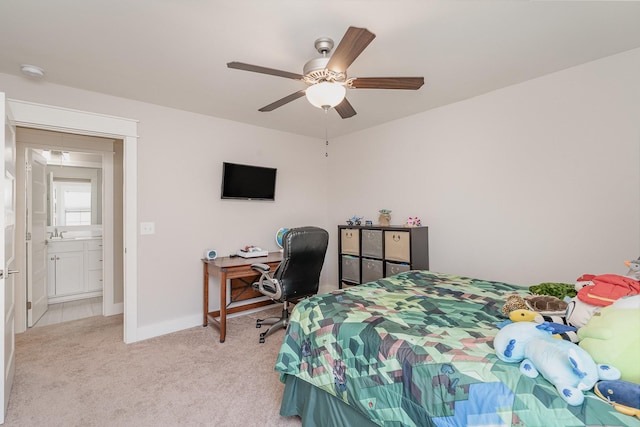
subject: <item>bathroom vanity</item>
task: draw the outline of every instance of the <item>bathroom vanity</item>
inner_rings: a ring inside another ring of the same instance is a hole
[[[49,304],[94,297],[102,295],[103,264],[102,237],[80,237],[78,238],[65,238],[47,241],[48,265],[48,292]]]

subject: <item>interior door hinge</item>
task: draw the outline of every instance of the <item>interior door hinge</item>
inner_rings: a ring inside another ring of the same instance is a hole
[[[26,235],[26,241],[31,241],[31,236],[32,238],[31,232],[27,232]]]
[[[32,167],[31,163],[29,163],[27,162],[25,166],[25,170],[28,172],[31,172],[32,171]]]
[[[27,304],[27,310],[30,310],[32,308],[32,304],[31,301],[28,301]]]

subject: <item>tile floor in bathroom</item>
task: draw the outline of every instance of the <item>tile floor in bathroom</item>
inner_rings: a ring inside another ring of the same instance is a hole
[[[90,298],[54,304],[50,304],[47,311],[42,317],[34,326],[35,327],[50,325],[94,316],[102,315],[102,297]]]

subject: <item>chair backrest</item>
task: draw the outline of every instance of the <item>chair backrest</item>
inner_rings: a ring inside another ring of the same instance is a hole
[[[327,231],[321,228],[309,226],[289,229],[283,236],[283,259],[273,276],[278,280],[283,290],[282,301],[313,295],[318,292],[320,275],[324,261],[327,248],[329,235]]]

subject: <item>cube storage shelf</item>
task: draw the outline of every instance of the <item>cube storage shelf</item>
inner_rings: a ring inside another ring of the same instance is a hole
[[[339,225],[338,229],[339,277],[339,289],[346,285],[356,285],[391,276],[407,270],[429,269],[428,242],[428,227],[378,226],[355,226]]]

